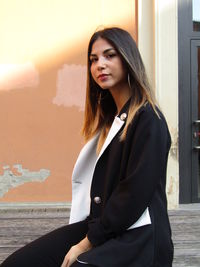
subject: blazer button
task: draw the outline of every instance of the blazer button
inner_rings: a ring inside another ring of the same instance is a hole
[[[100,204],[101,202],[101,198],[99,196],[95,196],[97,197],[94,197],[94,201],[96,204]]]
[[[123,122],[127,117],[127,114],[126,113],[122,113],[120,117],[120,118]]]

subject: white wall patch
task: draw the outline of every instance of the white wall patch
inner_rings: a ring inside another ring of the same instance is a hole
[[[86,89],[86,81],[87,67],[85,66],[77,65],[73,64],[71,65],[64,64],[62,68],[58,71],[57,82],[57,90],[56,95],[53,100],[53,104],[55,104],[59,106],[61,105],[69,107],[75,106],[79,108],[80,111],[84,110],[85,95]]]

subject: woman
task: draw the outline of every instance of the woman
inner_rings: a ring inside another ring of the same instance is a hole
[[[2,267],[45,266],[80,267],[84,266],[91,267],[172,267],[173,253],[173,246],[171,238],[171,231],[167,211],[167,202],[165,190],[166,184],[166,171],[168,154],[171,142],[167,124],[155,101],[153,93],[149,86],[144,66],[137,47],[129,33],[119,28],[108,28],[94,33],[89,43],[88,52],[88,72],[85,117],[83,128],[83,134],[87,142],[79,156],[74,169],[72,179],[72,206],[69,225],[56,230],[35,241],[13,254],[3,263]]]

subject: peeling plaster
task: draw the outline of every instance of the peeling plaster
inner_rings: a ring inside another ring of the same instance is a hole
[[[34,171],[32,172],[27,169],[23,169],[21,164],[16,164],[12,166],[15,168],[16,168],[19,173],[19,175],[15,175],[11,170],[10,166],[9,165],[3,166],[4,171],[3,175],[0,175],[0,197],[2,197],[12,188],[17,187],[27,182],[43,182],[50,174],[50,170],[45,169],[41,169],[38,171]]]
[[[176,128],[170,127],[170,130],[172,142],[169,154],[170,154],[170,155],[174,160],[178,161],[178,145],[179,141],[178,138],[179,140],[178,135],[178,130]]]
[[[179,191],[179,180],[176,178],[172,176],[171,175],[168,179],[167,184],[167,188],[168,204],[168,208],[171,209],[176,209],[178,207]]]
[[[174,192],[174,183],[175,179],[171,176],[170,176],[168,184],[167,193],[168,195],[172,195]]]
[[[57,90],[56,95],[53,100],[53,104],[55,104],[59,106],[62,105],[69,107],[76,106],[78,107],[80,111],[84,110],[85,95],[86,89],[86,74],[87,70],[86,66],[76,65],[74,64],[70,65],[64,64],[62,68],[58,71],[57,82]]]
[[[167,184],[166,189],[168,201],[168,208],[171,209],[175,209],[178,207],[179,199],[179,168],[178,149],[179,144],[178,131],[178,127],[173,127],[169,124],[169,129],[171,136],[171,143],[172,141],[171,147],[169,153],[168,163],[167,174]]]

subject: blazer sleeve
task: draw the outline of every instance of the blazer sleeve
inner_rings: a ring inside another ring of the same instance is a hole
[[[159,184],[163,187],[162,189],[165,195],[166,168],[168,153],[170,145],[170,137],[164,117],[159,118],[153,111],[149,112],[143,111],[139,116],[136,128],[132,134],[130,129],[127,134],[126,139],[130,140],[131,150],[127,164],[126,177],[121,177],[120,181],[107,202],[101,217],[96,219],[92,219],[89,223],[89,228],[87,236],[91,243],[95,246],[102,244],[107,240],[122,233],[138,220],[142,214],[149,205],[152,198]]]

